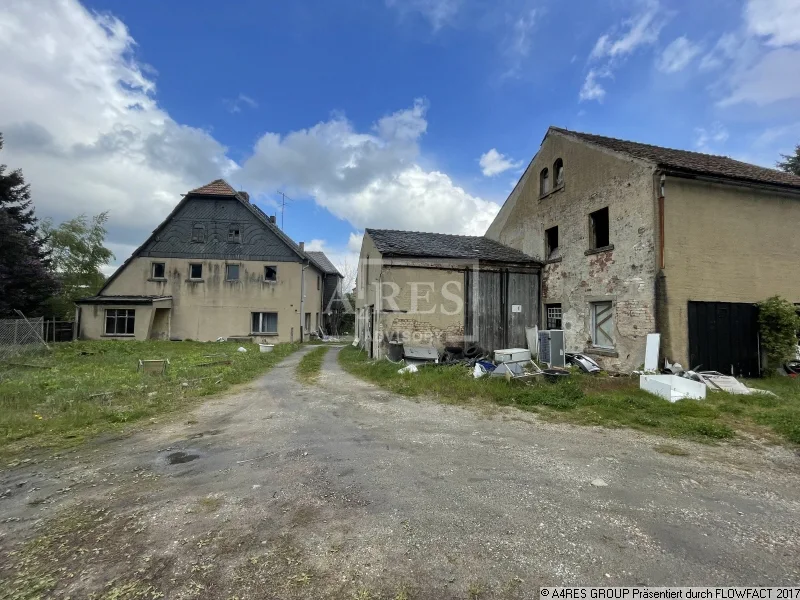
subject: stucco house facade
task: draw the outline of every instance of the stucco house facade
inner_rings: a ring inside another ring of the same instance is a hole
[[[375,229],[367,228],[363,237],[356,283],[356,337],[371,358],[385,357],[389,342],[395,340],[414,345],[432,345],[440,350],[449,345],[476,344],[489,351],[510,346],[525,346],[525,329],[538,321],[540,261],[524,253],[484,237]]]
[[[225,180],[217,180],[187,193],[171,213],[109,279],[97,295],[77,301],[76,324],[78,337],[85,339],[162,339],[210,341],[223,337],[249,338],[257,342],[285,342],[298,340],[319,328],[324,307],[323,299],[327,276],[335,277],[278,228],[274,220],[250,202],[247,192],[235,191]]]
[[[723,157],[665,148],[550,127],[537,153],[485,235],[524,253],[543,256],[541,327],[565,329],[567,350],[589,354],[607,368],[625,372],[643,365],[647,333],[661,333],[661,356],[685,365],[749,375],[758,374],[758,347],[755,303],[776,294],[800,304],[800,282],[795,264],[800,253],[800,177]]]

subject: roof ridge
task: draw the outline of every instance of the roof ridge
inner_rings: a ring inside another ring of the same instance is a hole
[[[218,178],[206,184],[189,191],[186,194],[228,195],[237,195],[238,193],[224,178]]]
[[[365,231],[373,231],[382,232],[401,233],[416,234],[435,235],[456,237],[465,238],[485,238],[485,236],[479,235],[456,234],[426,231],[406,230],[387,229],[375,228],[365,228]]]

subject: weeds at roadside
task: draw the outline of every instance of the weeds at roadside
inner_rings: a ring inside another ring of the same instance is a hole
[[[659,444],[653,447],[654,450],[659,453],[674,456],[688,456],[691,454],[689,452],[677,446],[669,444]]]
[[[315,384],[321,371],[322,364],[329,349],[329,346],[320,346],[306,353],[301,359],[296,369],[297,378],[302,382],[308,384]]]

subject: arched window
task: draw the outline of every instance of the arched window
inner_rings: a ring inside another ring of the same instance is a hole
[[[560,187],[564,182],[564,167],[562,158],[557,158],[554,163],[553,170],[555,178],[555,188]]]
[[[543,196],[550,192],[550,185],[549,172],[547,168],[544,168],[540,173],[540,195]]]

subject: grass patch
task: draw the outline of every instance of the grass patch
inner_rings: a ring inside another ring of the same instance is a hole
[[[0,454],[12,454],[35,447],[58,447],[79,442],[87,436],[102,431],[121,427],[145,418],[187,407],[192,399],[220,392],[233,385],[246,382],[263,373],[300,346],[296,344],[278,344],[272,353],[259,353],[257,345],[247,346],[248,352],[238,352],[239,343],[217,343],[150,341],[81,341],[53,345],[52,351],[44,355],[25,358],[26,365],[38,365],[42,368],[0,363]],[[171,364],[165,375],[144,375],[137,371],[138,359],[169,359]]]
[[[688,456],[691,454],[689,452],[677,446],[670,444],[659,444],[653,447],[654,450],[659,453],[674,456]]]
[[[323,361],[329,349],[329,346],[320,346],[304,354],[296,369],[297,379],[306,384],[311,384],[315,383],[321,371]]]
[[[710,391],[705,401],[684,400],[672,403],[640,390],[637,377],[589,376],[576,372],[566,381],[553,384],[538,379],[530,386],[497,378],[473,379],[470,369],[460,365],[421,368],[417,374],[397,374],[398,366],[387,361],[371,362],[363,351],[347,346],[339,352],[339,361],[344,369],[356,376],[407,397],[432,396],[442,402],[455,404],[484,403],[515,407],[537,413],[543,419],[609,427],[628,427],[667,436],[685,438],[708,442],[733,438],[738,431],[800,444],[800,380],[791,378],[773,378],[749,382],[751,386],[773,391],[778,397],[763,395],[733,395]]]

